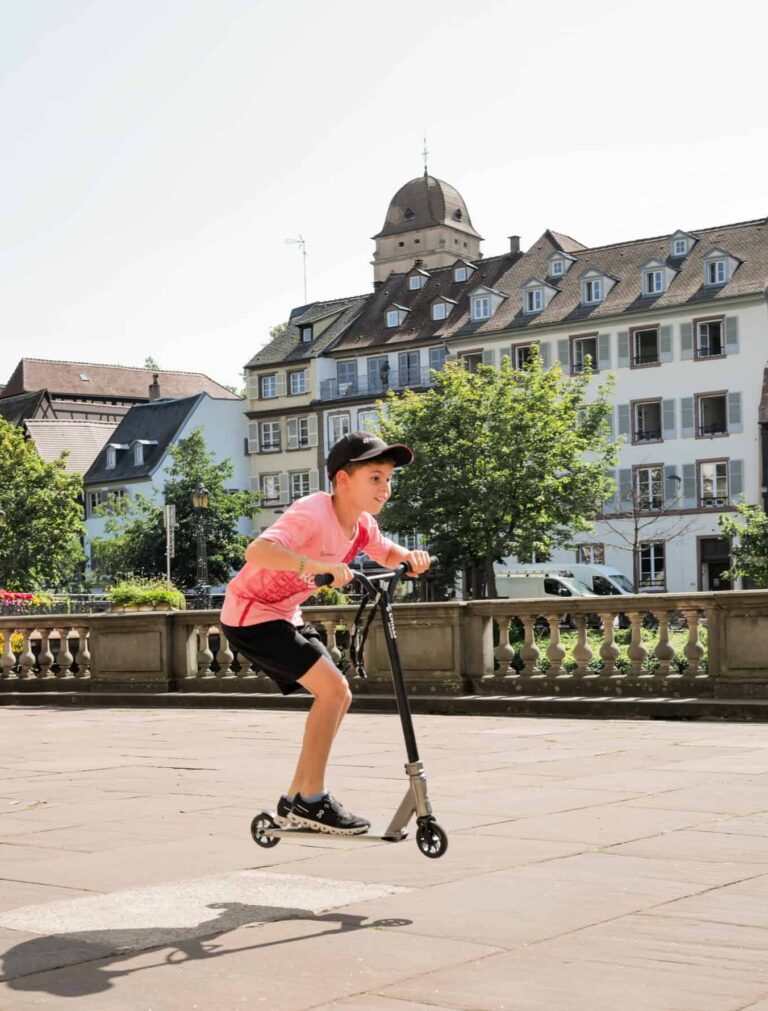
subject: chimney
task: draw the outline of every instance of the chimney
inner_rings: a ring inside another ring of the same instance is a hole
[[[515,254],[520,252],[520,235],[513,235],[509,236],[510,246],[510,253]]]
[[[384,281],[382,280],[374,280],[373,285],[374,292],[380,290],[384,283]]]
[[[153,383],[149,385],[149,402],[157,401],[160,397],[159,373],[153,373]]]
[[[423,258],[418,258],[414,260],[414,268],[421,268],[423,264]]]

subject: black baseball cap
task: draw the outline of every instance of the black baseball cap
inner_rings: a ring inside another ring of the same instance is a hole
[[[328,477],[332,480],[335,474],[350,463],[372,460],[385,455],[392,458],[396,467],[406,466],[412,462],[414,455],[410,448],[402,444],[388,445],[380,438],[364,432],[350,432],[342,437],[332,446],[326,461]]]

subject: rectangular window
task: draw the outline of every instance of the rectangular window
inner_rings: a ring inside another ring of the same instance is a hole
[[[472,299],[472,320],[480,320],[490,318],[490,298],[487,296],[480,296]]]
[[[654,401],[634,404],[634,424],[633,439],[635,443],[660,441],[662,437],[661,401]]]
[[[394,328],[400,325],[400,314],[398,310],[388,310],[386,314],[386,324],[388,328]]]
[[[409,279],[409,290],[420,290],[423,285],[423,276],[419,274],[414,274]]]
[[[528,290],[525,294],[526,298],[526,312],[530,313],[539,312],[543,309],[543,292],[539,287],[537,289]]]
[[[87,516],[94,517],[98,511],[101,514],[113,514],[116,510],[118,502],[125,497],[125,489],[100,489],[102,490],[88,492],[87,497]]]
[[[261,377],[261,397],[264,399],[277,397],[277,378],[276,374],[272,374]]]
[[[676,239],[674,242],[673,251],[675,256],[684,256],[687,252],[687,243],[685,239]]]
[[[518,345],[513,348],[514,357],[513,360],[513,367],[518,370],[523,369],[525,365],[529,362],[531,355],[532,344],[528,344],[524,345]]]
[[[309,494],[309,471],[303,471],[290,474],[290,496],[292,501]]]
[[[603,565],[605,564],[605,551],[604,544],[600,543],[585,544],[577,545],[576,550],[576,563]]]
[[[645,294],[650,295],[661,293],[664,289],[663,284],[663,270],[651,270],[645,272]]]
[[[707,281],[708,285],[717,285],[725,283],[727,278],[726,271],[726,263],[725,259],[721,259],[712,261],[707,264]]]
[[[389,379],[390,367],[387,355],[367,358],[367,367],[368,393],[378,393],[385,392],[389,386]]]
[[[588,357],[591,370],[597,372],[597,336],[590,336],[592,337],[573,338],[572,359],[572,374],[579,374],[583,372],[586,366]]]
[[[659,331],[657,326],[652,328],[639,329],[632,331],[632,365],[636,367],[659,363]]]
[[[588,280],[584,282],[584,302],[590,304],[599,303],[602,299],[602,282],[599,278],[595,280]]]
[[[442,346],[433,347],[429,348],[429,369],[436,371],[440,371],[443,369],[448,353],[446,347]]]
[[[716,508],[728,506],[728,468],[727,461],[711,461],[699,463],[699,476],[700,504],[702,508]]]
[[[462,282],[466,281],[467,277],[467,267],[457,267],[454,271],[454,282]]]
[[[292,372],[289,375],[289,389],[290,395],[297,395],[307,393],[306,384],[306,373],[305,369],[300,371]]]
[[[358,412],[358,430],[371,432],[377,435],[379,430],[379,415],[377,410],[366,410]]]
[[[696,325],[696,358],[707,358],[725,355],[725,348],[723,338],[723,319],[698,321]]]
[[[665,546],[663,542],[640,542],[639,575],[640,590],[663,592],[666,586],[665,571]]]
[[[432,320],[444,320],[446,317],[446,303],[442,302],[435,302],[432,307]]]
[[[313,329],[312,325],[306,325],[301,327],[300,332],[301,341],[307,343],[313,341]]]
[[[280,450],[280,423],[276,421],[261,422],[261,452],[275,452]]]
[[[555,260],[551,262],[550,268],[550,272],[551,276],[561,276],[564,272],[564,261],[560,260]]]
[[[266,474],[261,476],[261,489],[264,501],[269,502],[279,501],[280,497],[279,482],[279,474]]]
[[[660,464],[652,466],[640,466],[635,469],[635,484],[637,500],[637,509],[644,511],[660,510],[663,505],[663,468]]]
[[[347,434],[351,431],[350,422],[350,414],[347,412],[331,415],[328,420],[329,428],[329,446],[331,446],[343,436]]]
[[[298,448],[308,448],[310,444],[309,437],[309,418],[305,417],[297,419],[297,426]]]
[[[483,364],[483,356],[482,352],[467,352],[460,355],[461,362],[469,372],[476,372],[478,367]]]
[[[697,398],[698,404],[698,434],[705,437],[727,434],[727,394],[718,394],[716,395],[702,395]]]
[[[398,385],[400,389],[407,386],[416,386],[420,384],[420,355],[419,351],[412,351],[408,352],[403,352],[398,355]]]
[[[358,390],[357,376],[358,376],[356,360],[337,361],[337,379],[339,396],[348,396],[355,395]]]

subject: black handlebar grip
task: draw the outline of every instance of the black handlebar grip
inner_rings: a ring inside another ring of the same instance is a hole
[[[317,587],[320,587],[332,584],[334,578],[332,574],[328,573],[322,573],[324,574],[319,574],[314,577],[314,582]]]

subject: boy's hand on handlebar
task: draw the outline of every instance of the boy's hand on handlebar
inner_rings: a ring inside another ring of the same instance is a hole
[[[354,578],[354,574],[350,568],[344,563],[312,562],[312,571],[317,574],[327,574],[332,576],[333,580],[329,585],[336,588],[340,588],[349,584]]]
[[[431,565],[431,559],[429,553],[425,551],[418,550],[409,552],[403,560],[408,564],[411,571],[414,575],[419,575],[428,570]]]

